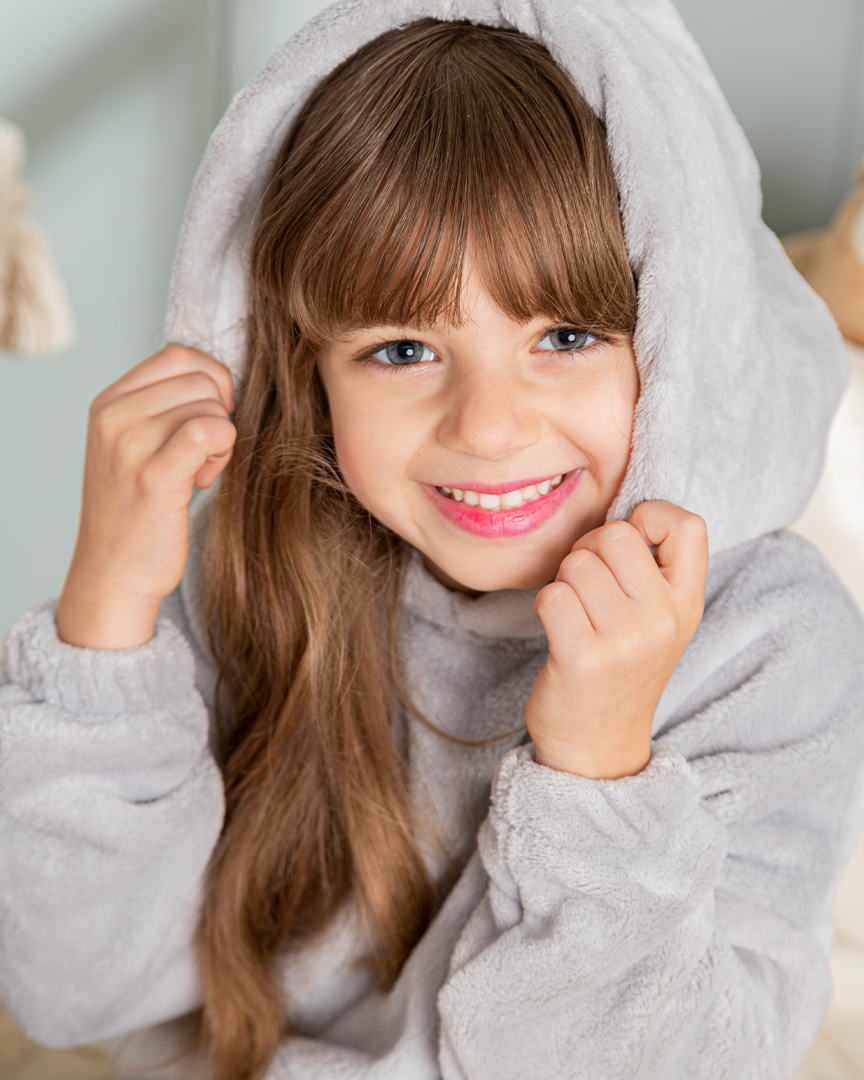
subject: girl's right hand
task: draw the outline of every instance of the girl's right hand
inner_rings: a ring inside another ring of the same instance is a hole
[[[97,396],[90,408],[81,521],[76,548],[57,611],[57,634],[68,644],[103,649],[120,649],[143,644],[153,636],[159,604],[181,580],[188,552],[189,504],[194,488],[208,488],[229,461],[237,433],[230,416],[234,409],[232,380],[228,369],[209,355],[187,347],[172,344],[141,363]]]

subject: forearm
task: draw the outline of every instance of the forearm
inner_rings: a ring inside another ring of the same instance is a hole
[[[194,1008],[197,992],[191,951],[204,872],[221,827],[223,804],[221,778],[208,750],[208,714],[195,687],[193,658],[184,639],[170,623],[161,623],[154,641],[139,649],[116,652],[76,649],[57,640],[50,609],[28,615],[14,628],[6,645],[6,683],[0,689],[0,981],[7,1006],[41,1042],[66,1043],[92,1040]]]
[[[730,905],[715,892],[726,854],[726,829],[700,802],[698,786],[686,760],[660,751],[640,776],[602,784],[539,768],[523,749],[502,763],[490,819],[481,831],[480,850],[491,881],[487,896],[472,917],[453,955],[449,980],[440,997],[442,1074],[446,1080],[580,1076],[671,1078],[787,1078],[799,1051],[815,1033],[826,1001],[827,958],[812,934],[743,903],[734,911],[734,933],[729,928]],[[749,929],[760,958],[750,964],[732,939]]]

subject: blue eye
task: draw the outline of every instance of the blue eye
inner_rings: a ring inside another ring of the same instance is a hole
[[[589,333],[569,327],[565,327],[549,331],[537,345],[537,349],[541,351],[577,351],[599,340]]]
[[[423,362],[427,362],[436,358],[432,350],[422,342],[409,340],[401,340],[399,341],[391,342],[373,354],[371,358],[383,364],[399,366],[412,366]]]

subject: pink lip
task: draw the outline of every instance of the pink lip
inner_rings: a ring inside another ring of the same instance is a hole
[[[441,494],[435,486],[423,483],[419,485],[427,497],[442,514],[457,526],[474,535],[491,539],[517,537],[535,530],[552,516],[568,498],[579,484],[584,470],[580,468],[570,473],[558,488],[537,500],[515,509],[490,512],[455,501]],[[543,480],[515,483],[511,482],[493,487],[473,484],[469,489],[481,493],[496,494],[543,482]]]

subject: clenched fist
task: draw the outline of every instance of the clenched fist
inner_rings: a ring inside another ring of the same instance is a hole
[[[90,408],[81,521],[76,548],[56,615],[59,637],[72,645],[115,649],[144,644],[153,635],[159,603],[180,583],[188,553],[189,503],[194,487],[207,488],[229,461],[237,432],[230,418],[234,405],[230,372],[213,357],[188,347],[170,345],[143,362],[97,396]]]
[[[583,536],[564,560],[555,581],[540,591],[534,606],[546,629],[551,654],[533,686],[527,705],[527,726],[536,747],[536,762],[556,769],[596,779],[612,779],[640,772],[649,761],[652,724],[659,700],[676,666],[698,626],[703,613],[708,551],[705,523],[701,518],[669,503],[654,501],[641,504],[627,522],[612,522]],[[657,547],[656,561],[648,545]]]

